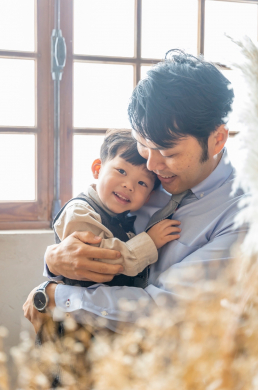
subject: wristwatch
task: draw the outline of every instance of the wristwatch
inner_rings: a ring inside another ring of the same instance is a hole
[[[49,298],[45,291],[47,286],[51,283],[56,283],[52,281],[46,281],[40,285],[34,294],[33,299],[33,304],[34,306],[39,312],[44,313],[49,301]]]

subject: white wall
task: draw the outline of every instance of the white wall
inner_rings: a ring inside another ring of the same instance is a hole
[[[29,231],[0,231],[0,321],[0,325],[4,325],[8,328],[10,333],[5,344],[8,349],[19,342],[19,334],[21,329],[21,325],[30,328],[29,322],[23,316],[22,306],[28,295],[31,290],[45,280],[42,275],[43,271],[43,259],[46,247],[54,243],[54,235],[52,230],[31,230]]]

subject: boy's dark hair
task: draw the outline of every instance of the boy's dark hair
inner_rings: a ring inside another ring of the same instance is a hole
[[[109,160],[113,159],[118,155],[125,160],[135,166],[146,165],[146,160],[139,153],[137,149],[137,143],[135,139],[131,136],[131,130],[123,129],[111,129],[107,131],[107,132],[100,150],[100,158],[103,164]],[[153,189],[155,189],[161,184],[155,173],[152,173],[156,178]]]
[[[149,139],[158,146],[165,148],[173,147],[179,140],[189,135],[195,137],[203,149],[202,162],[208,160],[208,138],[220,125],[225,123],[225,118],[229,113],[234,95],[233,90],[227,87],[231,84],[214,65],[177,49],[173,49],[168,52],[164,61],[159,63],[147,72],[147,77],[139,82],[133,92],[128,109],[129,118],[133,129],[143,137]]]

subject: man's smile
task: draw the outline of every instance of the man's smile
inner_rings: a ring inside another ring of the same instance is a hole
[[[177,176],[178,175],[170,174],[160,174],[156,172],[155,173],[157,174],[158,178],[161,182],[162,183],[171,183]]]

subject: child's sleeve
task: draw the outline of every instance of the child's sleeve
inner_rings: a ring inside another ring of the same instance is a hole
[[[78,202],[78,200],[69,203],[56,222],[54,226],[56,232],[61,241],[71,234],[76,231],[90,231],[97,236],[101,236],[102,240],[100,244],[96,245],[102,248],[116,250],[121,253],[121,257],[115,260],[105,259],[96,259],[99,261],[114,264],[121,264],[124,268],[124,274],[130,276],[135,276],[149,265],[157,261],[158,257],[157,249],[153,241],[147,233],[143,232],[134,237],[125,243],[114,237],[110,230],[102,224],[100,215],[93,210],[92,207],[85,202]]]

